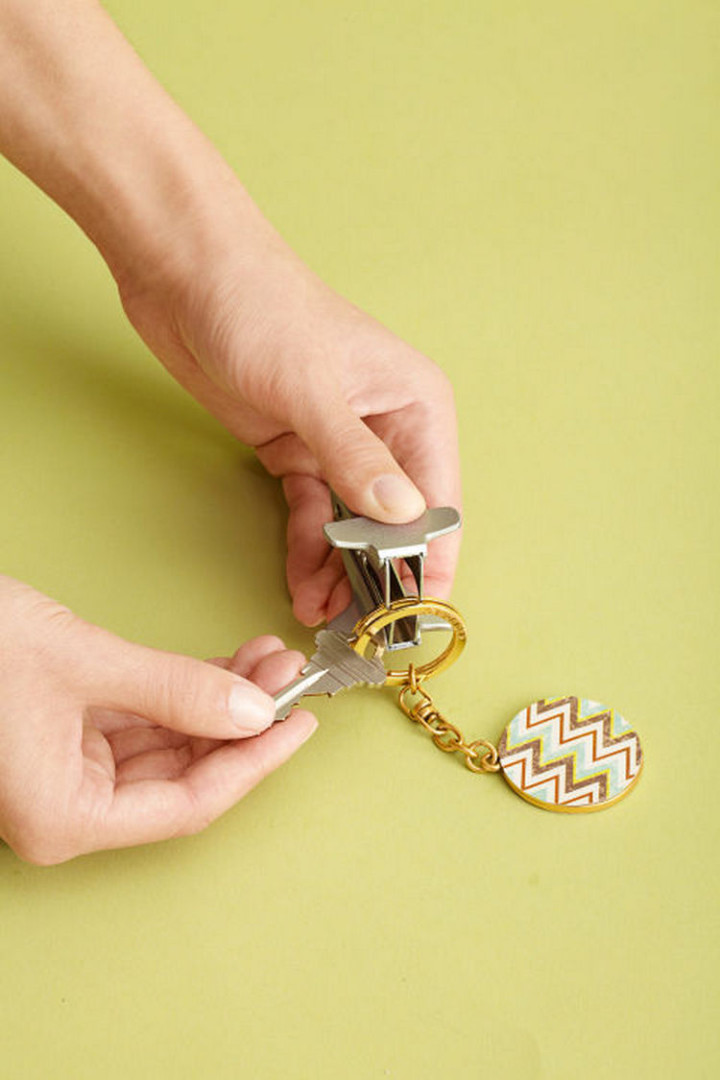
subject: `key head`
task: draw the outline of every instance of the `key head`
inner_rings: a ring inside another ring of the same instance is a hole
[[[380,565],[390,559],[426,555],[429,541],[456,530],[461,524],[460,513],[454,507],[437,507],[429,509],[415,521],[405,524],[386,524],[363,517],[344,518],[324,525],[325,536],[331,545],[338,548],[365,551]]]
[[[337,631],[325,628],[317,632],[316,639],[317,650],[302,670],[302,675],[309,675],[313,671],[322,670],[324,674],[320,680],[314,684],[313,694],[333,694],[342,689],[360,685],[384,685],[386,677],[386,670],[379,655],[368,657],[354,651],[345,635]]]

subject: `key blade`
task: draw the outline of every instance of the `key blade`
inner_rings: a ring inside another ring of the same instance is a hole
[[[286,719],[293,707],[306,695],[313,692],[312,689],[315,684],[309,681],[307,675],[300,674],[297,678],[273,696],[276,705],[275,716],[275,721]],[[321,681],[327,673],[317,670],[317,681]]]

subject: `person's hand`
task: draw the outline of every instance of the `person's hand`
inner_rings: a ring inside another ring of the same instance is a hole
[[[295,676],[302,661],[301,654],[285,650],[281,641],[267,636],[245,643],[231,659],[209,663],[132,644],[82,620],[48,598],[12,579],[0,576],[0,835],[23,859],[40,864],[55,864],[93,850],[127,846],[195,833],[224,812],[270,772],[286,761],[316,729],[313,715],[297,708],[285,722],[273,725],[274,705],[269,695]]]
[[[448,381],[433,363],[323,284],[289,249],[258,209],[226,162],[156,82],[96,0],[77,0],[61,6],[51,0],[5,0],[0,28],[0,149],[75,218],[100,250],[118,284],[126,312],[146,342],[179,381],[241,440],[253,446],[270,472],[282,478],[290,507],[288,577],[297,616],[310,625],[343,609],[350,596],[337,554],[329,554],[320,526],[331,517],[327,485],[331,484],[353,511],[387,522],[410,522],[428,505],[461,504],[454,403]],[[446,597],[454,574],[459,537],[455,534],[432,543],[425,569],[427,594]]]
[[[256,218],[234,237],[226,231],[205,262],[195,263],[187,276],[157,275],[150,280],[129,274],[119,280],[125,310],[138,331],[171,373],[239,439],[257,448],[258,457],[273,475],[282,477],[290,512],[288,531],[288,579],[296,616],[310,626],[343,610],[351,598],[338,553],[329,551],[321,526],[332,518],[328,486],[332,486],[354,512],[388,522],[411,521],[428,506],[461,504],[454,402],[450,384],[436,365],[331,290],[304,266],[262,219]],[[450,593],[460,538],[456,535],[432,544],[425,568],[425,593],[442,598]]]

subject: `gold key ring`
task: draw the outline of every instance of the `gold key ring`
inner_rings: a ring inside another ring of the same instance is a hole
[[[349,642],[355,652],[364,655],[376,634],[390,624],[401,619],[426,615],[439,617],[448,623],[452,632],[452,637],[446,648],[435,659],[414,668],[414,676],[417,681],[429,678],[450,666],[459,656],[466,644],[467,635],[464,621],[456,609],[449,604],[437,599],[408,597],[394,601],[387,607],[380,608],[361,618],[354,628],[354,639]],[[385,685],[398,686],[408,682],[408,669],[388,669]]]

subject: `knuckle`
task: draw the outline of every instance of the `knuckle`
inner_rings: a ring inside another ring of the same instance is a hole
[[[80,854],[81,850],[71,830],[49,813],[23,815],[15,824],[13,835],[9,841],[10,845],[21,860],[36,866],[47,867],[61,864]]]
[[[31,844],[15,847],[15,851],[21,860],[35,866],[42,867],[49,867],[58,865],[72,857],[72,854],[65,854],[53,848],[42,845],[38,846]]]
[[[74,624],[79,621],[70,609],[20,582],[5,578],[1,584],[0,590],[3,600],[17,617],[3,621],[8,633],[0,629],[0,646],[4,652],[13,650],[23,653],[28,647],[50,649],[54,644],[55,640]]]
[[[393,471],[394,460],[390,449],[377,436],[369,432],[359,432],[344,444],[343,451],[342,469],[346,477],[350,478],[354,476],[373,476],[379,468]]]
[[[157,710],[162,717],[175,717],[193,713],[200,704],[201,686],[205,686],[205,680],[193,679],[185,666],[171,662],[169,658],[158,664],[148,663],[144,668],[142,699],[149,715]],[[208,673],[214,673],[215,669],[208,666]]]

